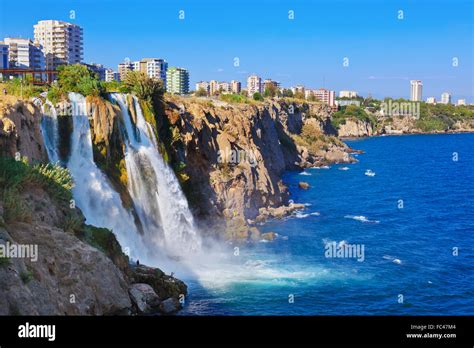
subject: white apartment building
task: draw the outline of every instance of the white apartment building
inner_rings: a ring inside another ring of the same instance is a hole
[[[15,68],[41,70],[45,69],[45,64],[44,57],[42,52],[41,47],[38,43],[33,43],[30,39],[16,38],[5,38],[4,42],[8,47],[8,66],[11,68]]]
[[[247,82],[247,90],[248,96],[252,96],[257,92],[261,94],[263,91],[263,86],[261,78],[256,75],[252,75],[248,77]]]
[[[466,104],[466,100],[464,99],[458,99],[457,102],[457,106],[465,106]]]
[[[411,88],[410,91],[410,100],[413,101],[421,101],[422,99],[422,87],[423,85],[421,80],[411,80],[410,83]]]
[[[436,98],[434,97],[429,97],[426,99],[426,103],[429,104],[436,104]]]
[[[219,92],[223,93],[224,94],[231,93],[231,87],[230,83],[226,82],[220,82],[219,85]]]
[[[116,72],[109,68],[105,70],[105,81],[108,82],[115,81],[119,81],[120,79],[119,73]]]
[[[445,93],[442,93],[441,98],[441,103],[444,104],[450,104],[451,102],[451,94],[447,92],[443,92]]]
[[[83,58],[83,29],[78,25],[66,22],[55,20],[43,20],[34,25],[34,39],[41,44],[43,53],[45,57],[46,68],[49,70],[56,70],[59,65],[72,64],[77,64],[82,62]]]
[[[342,98],[357,98],[357,96],[358,96],[356,91],[341,90],[339,93],[339,97]]]
[[[133,70],[138,71],[145,73],[148,77],[153,78],[161,79],[164,83],[166,89],[166,72],[168,67],[168,63],[164,59],[158,58],[144,58],[139,61],[132,62]]]

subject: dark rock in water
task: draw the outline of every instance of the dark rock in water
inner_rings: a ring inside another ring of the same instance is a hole
[[[133,304],[136,308],[138,314],[149,314],[157,311],[161,303],[156,293],[150,285],[142,283],[138,283],[136,284],[132,284],[129,288],[129,293]]]
[[[258,241],[260,238],[261,234],[257,227],[250,227],[249,230],[249,236],[252,241]]]
[[[160,306],[160,310],[162,313],[163,314],[171,314],[175,313],[179,310],[181,309],[181,305],[179,301],[177,299],[173,298],[169,298],[161,303]]]
[[[298,187],[299,185],[299,188],[306,190],[309,188],[309,184],[306,182],[299,182]]]

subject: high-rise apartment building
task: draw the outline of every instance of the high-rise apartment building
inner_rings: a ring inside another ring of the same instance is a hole
[[[120,81],[124,81],[126,75],[129,71],[133,71],[134,70],[133,67],[134,67],[132,63],[128,62],[124,62],[119,64],[118,65],[118,72]]]
[[[248,77],[247,82],[247,90],[248,96],[252,97],[255,93],[259,93],[262,94],[263,92],[263,86],[262,81],[260,77],[256,75],[252,75]]]
[[[106,68],[101,64],[92,63],[88,64],[83,64],[86,66],[91,70],[97,74],[98,78],[102,81],[106,81],[106,74],[107,68]]]
[[[189,73],[187,69],[176,67],[168,67],[166,74],[166,89],[168,93],[177,94],[185,94],[189,93]]]
[[[426,103],[429,104],[436,104],[436,98],[434,97],[429,97],[426,99]]]
[[[83,59],[83,29],[78,25],[66,22],[55,20],[43,20],[34,25],[34,39],[42,46],[42,50],[45,57],[45,65],[48,70],[56,70],[59,65],[76,64],[81,63]]]
[[[441,103],[444,104],[450,104],[451,102],[451,94],[447,92],[443,92],[445,93],[442,93],[441,98]]]
[[[43,70],[45,67],[45,63],[43,54],[41,49],[41,45],[37,43],[33,43],[31,39],[15,38],[5,38],[4,42],[8,47],[8,66],[11,68],[19,68],[26,69]]]
[[[302,85],[295,85],[297,86],[291,87],[291,90],[293,94],[300,93],[305,94],[305,87]]]
[[[410,83],[411,88],[410,91],[410,100],[413,101],[421,101],[422,99],[422,85],[423,87],[422,81],[418,80],[411,80]]]
[[[457,104],[455,105],[460,106],[465,106],[466,104],[466,100],[464,99],[458,99],[457,102]]]

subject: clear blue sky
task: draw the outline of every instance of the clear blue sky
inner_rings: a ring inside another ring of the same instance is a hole
[[[148,1],[138,0],[52,0],[22,1],[0,0],[0,38],[8,36],[33,37],[33,24],[42,19],[57,19],[77,23],[84,28],[85,61],[102,63],[114,68],[127,57],[134,61],[143,57],[163,57],[172,65],[189,68],[192,85],[199,80],[227,80],[236,79],[244,82],[250,73],[256,73],[263,77],[279,80],[285,87],[300,83],[312,88],[325,87],[337,90],[348,89],[375,96],[409,97],[409,79],[422,79],[424,84],[423,97],[434,96],[439,100],[441,92],[450,91],[454,99],[465,98],[474,103],[473,78],[473,0],[286,0],[239,0],[235,1],[185,0]],[[459,59],[459,67],[452,67],[453,56]],[[180,10],[185,10],[185,20],[180,20],[178,16]],[[294,10],[294,20],[288,20],[288,10]],[[234,57],[240,58],[240,67],[234,67]],[[349,58],[349,67],[343,67],[343,57]],[[404,20],[397,19],[399,9],[403,11]],[[71,9],[75,11],[76,19],[69,19]]]

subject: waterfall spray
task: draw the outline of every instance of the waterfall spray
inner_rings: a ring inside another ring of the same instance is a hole
[[[126,138],[126,150],[125,159],[128,177],[128,188],[145,231],[145,239],[167,252],[169,256],[185,257],[188,253],[198,251],[201,247],[201,239],[194,224],[193,217],[189,209],[187,201],[182,191],[179,183],[173,171],[165,161],[157,148],[157,141],[152,126],[145,120],[138,99],[133,97],[133,105],[136,111],[136,124],[134,124],[129,112],[125,96],[121,94],[113,94],[112,99],[116,101],[120,107],[125,126]]]

